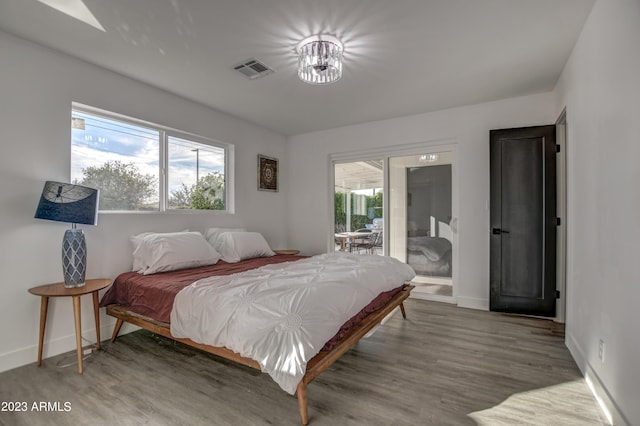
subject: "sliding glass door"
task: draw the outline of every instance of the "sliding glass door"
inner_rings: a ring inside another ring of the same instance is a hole
[[[413,282],[419,285],[413,292],[433,300],[454,301],[453,281],[456,275],[457,243],[456,227],[457,205],[455,163],[455,145],[442,145],[440,150],[426,144],[422,153],[420,146],[370,158],[365,152],[359,160],[358,155],[334,159],[332,163],[334,180],[333,206],[334,226],[334,250],[351,251],[370,236],[367,232],[378,231],[377,249],[357,251],[361,253],[389,255],[412,266],[418,276]]]
[[[334,229],[336,246],[336,250],[351,251],[357,247],[358,252],[362,251],[374,254],[383,254],[382,245],[382,236],[384,216],[384,193],[383,189],[384,173],[384,161],[379,159],[334,163]]]
[[[452,296],[452,278],[454,266],[453,202],[452,185],[452,153],[447,151],[395,157],[389,159],[390,216],[389,227],[389,254],[411,266],[417,274],[416,281],[422,285],[417,287],[415,291],[434,292],[443,296]]]

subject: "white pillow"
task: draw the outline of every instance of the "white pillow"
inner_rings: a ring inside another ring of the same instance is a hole
[[[204,236],[207,241],[215,248],[218,237],[223,233],[228,232],[244,232],[247,230],[243,228],[225,228],[211,227],[206,230]]]
[[[151,235],[161,234],[163,233],[151,232],[144,232],[139,234],[130,236],[129,240],[131,242],[133,249],[133,253],[137,250],[144,237]],[[144,265],[140,264],[140,257],[134,256],[132,271],[138,271],[143,268]],[[186,229],[182,232],[188,232],[190,229]]]
[[[134,254],[138,248],[143,240],[145,236],[156,234],[153,232],[145,232],[140,234],[134,235],[130,237],[130,241],[133,247]],[[142,256],[137,256],[133,255],[133,265],[132,270],[138,272],[143,268],[142,260]]]
[[[215,248],[222,256],[222,260],[231,263],[235,263],[247,259],[259,257],[267,257],[275,255],[262,235],[257,232],[222,232],[217,239]]]
[[[155,273],[215,264],[220,259],[220,255],[204,238],[199,232],[179,232],[175,233],[165,233],[161,234],[153,233],[143,236],[134,252],[134,264],[139,266],[137,272],[147,275]]]

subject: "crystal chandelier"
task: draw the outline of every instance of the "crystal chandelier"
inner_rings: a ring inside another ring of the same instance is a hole
[[[314,35],[306,38],[299,43],[297,47],[298,57],[298,75],[301,80],[307,83],[314,84],[326,84],[335,82],[341,78],[342,70],[342,61],[343,45],[336,37],[322,34],[323,35]]]

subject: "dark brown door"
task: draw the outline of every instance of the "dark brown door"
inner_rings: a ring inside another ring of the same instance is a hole
[[[495,130],[490,131],[490,188],[491,192],[490,229],[490,310],[496,311],[555,317],[556,283],[556,159],[555,125],[524,128]]]

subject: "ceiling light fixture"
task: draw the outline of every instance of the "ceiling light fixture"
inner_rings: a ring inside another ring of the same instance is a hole
[[[438,154],[422,154],[419,159],[420,162],[429,162],[429,163],[437,161],[439,157]]]
[[[340,79],[342,74],[342,56],[344,48],[342,43],[336,37],[328,35],[322,34],[308,37],[301,41],[296,48],[298,55],[298,75],[301,80],[307,83],[314,84],[327,84],[332,83]]]

